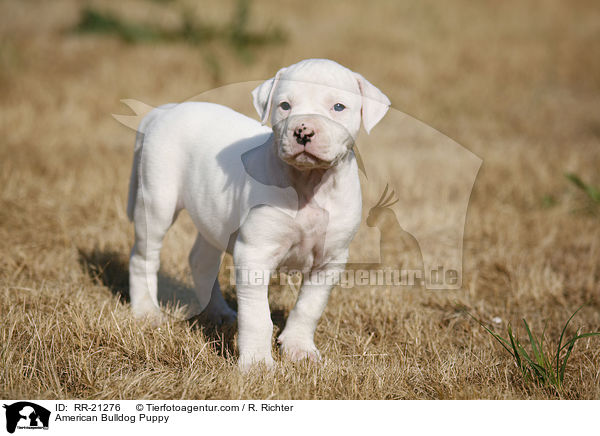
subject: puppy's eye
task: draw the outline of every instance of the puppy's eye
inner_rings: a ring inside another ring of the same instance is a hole
[[[340,103],[336,103],[333,107],[334,110],[339,112],[343,111],[346,107],[342,104]]]
[[[279,105],[282,110],[287,111],[291,109],[291,105],[287,102],[283,101],[285,102],[281,102]]]

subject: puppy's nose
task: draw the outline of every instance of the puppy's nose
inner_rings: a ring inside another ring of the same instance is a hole
[[[297,142],[298,143],[304,146],[308,143],[315,134],[314,129],[306,126],[303,122],[302,124],[294,129],[294,136]]]

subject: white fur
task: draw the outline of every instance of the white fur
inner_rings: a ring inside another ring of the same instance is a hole
[[[207,103],[187,103],[159,107],[144,118],[137,137],[131,181],[128,214],[135,223],[135,241],[130,260],[130,291],[132,310],[137,317],[159,316],[156,276],[163,237],[182,208],[187,209],[198,230],[198,237],[189,256],[198,299],[206,314],[218,322],[234,320],[235,314],[225,303],[216,280],[222,252],[232,252],[236,268],[240,364],[245,370],[255,363],[273,364],[271,352],[272,325],[268,303],[268,274],[260,280],[248,280],[248,271],[271,271],[283,267],[309,272],[342,270],[347,259],[349,245],[360,223],[361,195],[356,161],[352,147],[362,121],[368,131],[385,115],[390,100],[361,76],[332,61],[324,60],[307,60],[280,70],[277,75],[253,91],[254,104],[263,123],[271,115],[273,130],[226,107]],[[305,279],[296,304],[279,339],[284,353],[293,359],[320,359],[312,338],[333,284]],[[344,111],[333,110],[335,103],[344,103]],[[287,111],[280,104],[284,101],[291,105]]]

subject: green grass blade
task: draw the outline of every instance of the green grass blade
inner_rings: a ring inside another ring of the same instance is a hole
[[[524,318],[523,322],[525,326],[532,348],[534,356],[537,362],[541,367],[544,363],[544,359],[542,353],[541,347],[540,345],[532,333],[530,329],[528,324]]]
[[[580,189],[584,191],[588,196],[592,200],[597,203],[600,203],[600,190],[594,186],[584,183],[578,176],[573,173],[568,173],[564,176]]]
[[[561,386],[564,380],[564,375],[566,368],[567,363],[571,353],[573,349],[576,342],[575,340],[572,340],[567,343],[569,346],[566,353],[564,358],[563,359],[562,364],[560,369],[559,378],[559,379]]]
[[[531,357],[518,341],[516,338],[516,345],[521,361],[524,370],[528,371],[533,374],[536,378],[540,379],[545,382],[547,378],[546,371],[544,367],[536,362]]]
[[[543,345],[545,338],[545,333],[547,329],[548,321],[546,321],[544,325],[544,329],[543,329],[541,338],[540,343],[540,350],[543,350]]]
[[[514,351],[513,353],[512,353],[516,360],[518,367],[523,370],[523,366],[519,352],[519,351],[515,343],[515,338],[513,337],[511,325],[509,323],[507,328],[510,341],[512,347]]]
[[[560,371],[560,378],[561,385],[564,378],[564,374],[569,357],[577,341],[584,338],[596,336],[600,336],[600,332],[589,332],[591,333],[578,334],[569,341],[564,347],[568,346],[568,348],[562,363]]]
[[[542,334],[539,345],[539,347],[543,355],[544,365],[546,369],[546,373],[550,382],[554,385],[556,380],[554,369],[552,366],[552,361],[551,354],[547,354],[544,351],[545,332],[546,332],[548,324],[547,320],[544,325],[544,330],[543,328]]]
[[[586,186],[585,184],[576,174],[572,173],[566,173],[565,176],[568,180],[572,182],[574,185],[583,190],[585,190]]]
[[[570,343],[570,342],[589,337],[598,336],[600,336],[600,332],[590,332],[588,333],[578,334],[566,343],[561,349],[561,350],[567,347]]]
[[[556,354],[556,373],[557,379],[562,380],[560,376],[559,370],[560,366],[560,354],[562,350],[565,347],[561,347],[563,338],[568,326],[570,322],[573,318],[584,306],[585,305],[582,305],[575,311],[567,321],[564,326],[563,328],[560,336]]]
[[[513,352],[507,347],[511,344],[508,341],[490,329],[481,321],[468,312],[469,311],[464,310],[464,312],[478,323],[490,334],[502,345],[504,349],[512,355],[514,356]]]

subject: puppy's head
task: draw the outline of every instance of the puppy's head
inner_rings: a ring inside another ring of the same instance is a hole
[[[352,148],[360,127],[361,118],[367,133],[380,121],[390,107],[390,101],[384,94],[360,75],[330,60],[316,59],[309,59],[280,70],[276,75],[259,86],[252,92],[254,105],[263,123],[270,117],[274,132],[275,144],[279,157],[285,162],[301,170],[320,168],[329,168],[341,161]]]

